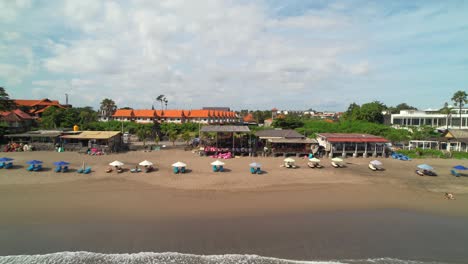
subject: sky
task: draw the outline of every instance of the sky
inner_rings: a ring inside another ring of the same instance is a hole
[[[91,106],[98,108],[103,98],[111,98],[120,107],[142,109],[161,106],[155,99],[159,95],[166,95],[170,109],[194,109],[206,106],[226,106],[232,109],[277,109],[344,111],[352,101],[360,104],[376,100],[390,106],[404,102],[422,109],[441,107],[458,90],[468,91],[468,1],[393,0],[383,1],[348,0],[344,1],[298,0],[125,0],[59,0],[0,0],[0,86],[5,88],[11,98],[24,99],[50,98],[65,102],[65,94],[69,94],[69,103],[75,106]]]

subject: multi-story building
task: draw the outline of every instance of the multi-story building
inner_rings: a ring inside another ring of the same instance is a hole
[[[468,128],[468,108],[461,108],[461,119],[459,113],[460,109],[452,109],[450,114],[443,114],[438,110],[429,109],[425,110],[403,110],[398,114],[391,114],[390,123],[394,126],[398,127],[415,126],[429,126],[441,129],[454,128],[460,128],[460,121],[461,123],[461,128],[466,129]]]
[[[43,112],[50,107],[67,108],[72,106],[70,105],[65,104],[67,105],[60,104],[58,100],[50,100],[46,98],[38,100],[31,100],[15,99],[13,100],[16,105],[20,108],[25,109],[27,109],[28,113],[33,116],[36,117],[41,117]]]
[[[136,110],[118,109],[110,119],[111,120],[126,121],[131,121],[139,123],[167,122],[168,123],[185,123],[189,122],[205,124],[234,124],[240,122],[235,112],[231,111],[207,110],[156,110]]]

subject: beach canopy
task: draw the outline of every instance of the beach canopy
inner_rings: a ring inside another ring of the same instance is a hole
[[[186,164],[182,162],[179,161],[173,164],[171,165],[174,167],[186,167]]]
[[[63,161],[57,161],[59,162],[54,162],[54,165],[59,166],[66,166],[70,164],[69,162]]]
[[[419,168],[425,170],[433,170],[433,167],[429,166],[431,165],[425,164],[421,164],[417,166]]]
[[[314,157],[314,158],[309,159],[310,162],[316,163],[320,163],[320,159]]]
[[[382,166],[383,164],[383,163],[377,160],[374,160],[370,161],[370,164],[374,166]]]
[[[288,158],[284,159],[284,162],[295,162],[295,160],[291,158]]]
[[[258,168],[262,166],[260,163],[254,162],[252,163],[250,163],[249,166],[251,167]]]
[[[154,164],[152,162],[145,160],[141,162],[140,161],[139,165],[144,166],[151,166]]]
[[[457,166],[452,167],[457,170],[468,170],[468,168],[461,165],[457,165]]]
[[[26,162],[27,164],[36,165],[44,163],[43,162],[39,160],[31,160]]]
[[[109,165],[117,167],[118,166],[122,166],[125,164],[121,162],[116,160],[117,161],[114,161],[110,163],[109,164]]]
[[[217,160],[213,162],[212,161],[211,165],[218,166],[226,165],[225,164],[225,163],[218,160]]]
[[[335,162],[343,162],[343,159],[339,158],[333,158],[332,161]]]
[[[0,162],[6,162],[11,161],[14,159],[6,157],[2,157],[1,159],[0,157]]]

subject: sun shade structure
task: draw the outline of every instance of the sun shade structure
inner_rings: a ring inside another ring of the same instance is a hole
[[[288,158],[284,159],[284,162],[295,162],[295,160],[291,158]]]
[[[200,131],[201,132],[250,132],[250,129],[246,126],[227,126],[215,125],[211,125],[209,126],[203,126]]]
[[[421,164],[417,166],[419,168],[425,170],[433,170],[434,168],[427,164]]]
[[[63,161],[57,161],[59,162],[54,162],[54,165],[59,166],[66,166],[70,164],[69,162]]]
[[[123,166],[125,164],[121,162],[116,160],[117,161],[114,161],[108,164],[115,167],[119,166]]]
[[[6,157],[2,157],[1,159],[0,157],[0,162],[6,162],[14,160],[14,159]]]
[[[43,162],[39,160],[31,160],[26,162],[27,164],[36,165],[44,163]]]
[[[173,164],[171,165],[174,167],[184,167],[187,165],[184,163],[179,161]]]
[[[320,159],[316,158],[312,158],[308,160],[311,162],[316,163],[320,163],[321,162]]]
[[[250,163],[249,166],[251,167],[258,168],[262,166],[260,163],[254,162],[252,163]]]
[[[343,162],[343,159],[339,158],[333,158],[332,161],[336,163],[338,163]]]
[[[377,160],[374,160],[369,163],[372,164],[374,166],[382,166],[383,164],[383,163]]]
[[[220,166],[225,165],[225,163],[218,160],[217,160],[213,162],[212,161],[211,165],[216,166]]]
[[[141,162],[140,161],[139,165],[144,166],[152,166],[153,164],[153,163],[147,160],[145,160]]]
[[[461,165],[457,165],[457,166],[452,167],[457,170],[468,170],[468,168]]]

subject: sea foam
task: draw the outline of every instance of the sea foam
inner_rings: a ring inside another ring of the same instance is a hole
[[[107,254],[87,252],[63,252],[40,255],[28,255],[0,256],[0,264],[73,264],[146,264],[450,264],[441,262],[425,262],[395,259],[391,258],[382,258],[355,260],[317,261],[300,261],[258,256],[259,255],[242,255],[238,254],[218,255],[199,255],[176,253],[169,252],[163,253],[144,252],[131,254]]]

